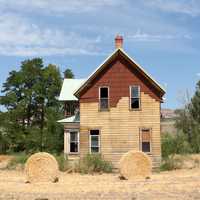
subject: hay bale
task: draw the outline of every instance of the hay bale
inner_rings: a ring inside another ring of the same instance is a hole
[[[120,174],[123,178],[128,179],[142,178],[146,178],[150,177],[152,169],[152,164],[151,160],[145,153],[137,151],[130,151],[126,153],[125,153],[120,160],[119,164],[120,170]]]
[[[51,155],[47,153],[43,152],[39,153],[37,153],[32,155],[27,161],[25,165],[25,171],[27,182],[57,182],[58,180],[58,164],[55,158]]]

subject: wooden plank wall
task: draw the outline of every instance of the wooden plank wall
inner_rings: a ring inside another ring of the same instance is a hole
[[[89,129],[100,129],[101,149],[101,153],[105,160],[112,161],[115,167],[118,167],[118,163],[120,159],[123,154],[130,150],[139,150],[139,129],[143,127],[152,129],[152,155],[149,156],[152,158],[154,167],[158,166],[160,163],[161,155],[160,132],[160,102],[155,100],[149,95],[141,91],[141,110],[133,111],[129,110],[129,97],[122,97],[119,101],[116,107],[110,108],[110,111],[99,112],[98,107],[98,102],[88,103],[80,103],[80,156],[82,157],[89,152]]]

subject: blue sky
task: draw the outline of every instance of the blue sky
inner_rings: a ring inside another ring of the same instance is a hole
[[[45,64],[50,63],[57,64],[62,72],[67,67],[71,67],[77,78],[87,77],[114,49],[114,38],[118,33],[124,36],[124,50],[141,65],[162,85],[166,88],[167,93],[165,103],[161,106],[169,108],[177,108],[182,106],[184,95],[187,90],[191,96],[193,94],[196,82],[200,79],[200,0],[95,0],[22,0],[18,1],[14,0],[0,0],[0,87],[7,78],[9,71],[19,69],[20,62],[26,59],[36,57],[43,57]]]

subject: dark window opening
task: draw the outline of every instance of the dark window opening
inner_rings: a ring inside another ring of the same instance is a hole
[[[138,86],[131,86],[130,91],[130,103],[131,109],[139,109],[140,107],[140,87]]]
[[[90,135],[99,135],[99,130],[90,130]]]
[[[131,108],[134,109],[138,109],[140,106],[139,102],[139,98],[131,98]]]
[[[71,101],[69,102],[65,102],[64,105],[64,113],[65,117],[69,117],[75,114],[77,109],[78,111],[79,109],[79,103],[76,101]]]
[[[150,152],[150,142],[142,142],[142,151],[145,152]]]
[[[103,87],[101,88],[100,89],[100,97],[103,98],[108,98],[108,88],[107,87]]]
[[[101,87],[100,90],[100,110],[107,110],[109,107],[109,100],[108,87]]]

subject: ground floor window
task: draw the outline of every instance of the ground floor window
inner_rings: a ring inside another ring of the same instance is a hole
[[[90,152],[93,153],[99,153],[100,151],[100,137],[99,130],[90,130]]]
[[[151,129],[149,128],[143,128],[141,129],[140,130],[140,150],[146,153],[151,153]]]
[[[69,133],[69,153],[78,153],[79,151],[79,132],[77,131],[72,131],[70,132]]]

